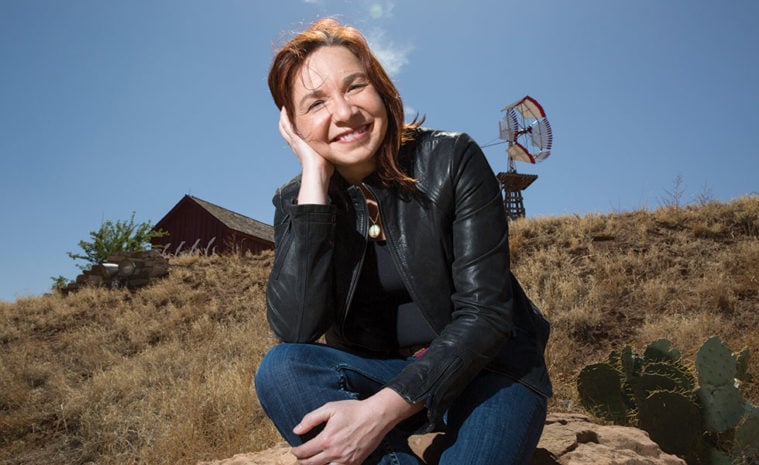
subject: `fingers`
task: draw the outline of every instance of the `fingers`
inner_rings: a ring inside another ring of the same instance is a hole
[[[327,422],[330,417],[324,406],[311,412],[304,416],[300,423],[293,428],[293,432],[298,435],[302,435],[306,434],[313,429]],[[304,463],[310,463],[319,457],[323,451],[323,447],[321,439],[318,435],[312,439],[291,450],[294,456]]]
[[[299,159],[302,161],[304,157],[309,157],[316,154],[316,153],[297,131],[293,125],[284,106],[280,112],[279,127],[279,131],[281,135]]]
[[[283,106],[280,112],[279,127],[279,131],[281,135],[289,145],[292,145],[292,139],[295,132],[286,110],[287,109]]]
[[[330,416],[325,407],[321,407],[304,416],[300,423],[294,427],[293,431],[295,434],[302,435],[306,433],[315,427],[327,422]]]
[[[332,462],[336,457],[330,455],[321,443],[321,438],[318,436],[297,447],[291,449],[291,454],[296,457],[299,465],[319,465]]]
[[[376,415],[366,409],[366,405],[363,401],[353,400],[342,400],[328,403],[304,416],[303,420],[292,430],[297,434],[304,434],[323,424],[323,429],[313,438],[305,443],[290,450],[301,465],[322,465],[328,463],[335,463],[349,465],[358,465],[376,448],[385,433],[385,429],[377,426]]]

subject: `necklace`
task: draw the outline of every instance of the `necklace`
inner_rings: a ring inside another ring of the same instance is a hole
[[[375,217],[373,218],[369,216],[370,221],[372,223],[368,230],[368,234],[370,238],[375,239],[380,236],[381,232],[381,227],[377,224],[379,219],[379,210],[377,207],[377,211]]]
[[[374,197],[374,196],[365,185],[361,184],[360,187],[363,192],[367,202],[367,212],[371,224],[368,229],[368,236],[372,239],[376,239],[381,236],[382,232],[379,222],[380,211],[379,210],[379,206]],[[377,208],[373,219],[371,215],[371,207]]]

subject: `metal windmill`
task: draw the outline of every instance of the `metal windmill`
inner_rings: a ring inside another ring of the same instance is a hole
[[[497,174],[503,192],[505,213],[510,220],[525,216],[525,211],[522,192],[537,179],[538,175],[517,173],[515,161],[520,161],[535,164],[548,158],[552,144],[552,131],[544,110],[536,100],[529,96],[525,97],[503,108],[504,116],[499,122],[499,138],[505,140],[508,144],[507,152],[508,156],[508,170]]]

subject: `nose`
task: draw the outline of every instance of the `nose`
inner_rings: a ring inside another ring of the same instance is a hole
[[[350,120],[356,112],[356,108],[350,101],[349,97],[344,94],[330,101],[331,105],[330,112],[335,120],[338,122],[346,122]]]

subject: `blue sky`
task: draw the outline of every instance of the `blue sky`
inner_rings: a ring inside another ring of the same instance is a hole
[[[537,165],[517,164],[518,172],[539,174],[538,180],[524,192],[527,217],[626,211],[660,206],[679,175],[685,203],[704,195],[722,202],[759,191],[759,158],[754,137],[759,127],[759,2],[752,0],[577,0],[573,1],[451,0],[305,1],[201,0],[0,0],[0,301],[49,291],[52,275],[74,278],[79,270],[65,252],[80,252],[77,243],[107,220],[126,220],[135,211],[137,221],[158,221],[187,193],[267,223],[272,221],[271,195],[276,187],[298,172],[299,165],[276,131],[278,114],[267,91],[266,76],[275,45],[318,16],[335,16],[363,30],[394,77],[409,112],[425,113],[427,126],[467,132],[481,144],[495,171],[506,171],[505,145],[498,143],[498,123],[505,105],[530,94],[545,107],[555,135],[551,158]]]

